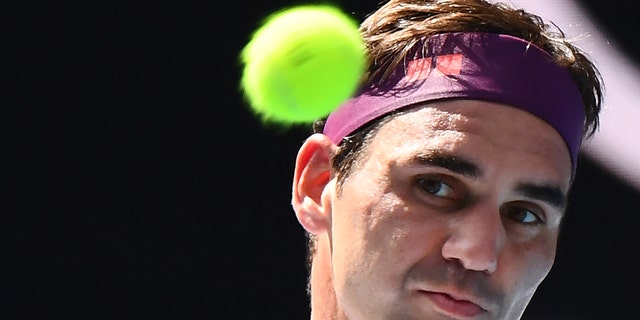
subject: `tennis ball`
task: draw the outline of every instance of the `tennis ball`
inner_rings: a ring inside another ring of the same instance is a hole
[[[363,41],[356,22],[350,17],[337,8],[329,5],[300,5],[279,11],[270,15],[254,33],[241,53],[242,72],[241,87],[250,106],[265,121],[277,122],[284,124],[309,123],[326,116],[356,91],[365,68],[366,56]]]

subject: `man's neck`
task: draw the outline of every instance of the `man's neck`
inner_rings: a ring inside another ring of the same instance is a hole
[[[318,236],[316,249],[311,269],[310,281],[311,289],[311,320],[348,320],[345,315],[339,312],[332,277],[331,253],[327,234],[323,234]]]

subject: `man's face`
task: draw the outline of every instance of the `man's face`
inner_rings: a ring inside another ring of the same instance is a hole
[[[328,235],[331,245],[331,265],[338,306],[351,320],[400,319],[519,319],[537,288],[551,269],[554,260],[559,229],[571,176],[571,163],[567,149],[560,135],[544,121],[522,110],[495,103],[470,100],[452,100],[422,105],[384,125],[372,141],[365,156],[345,182],[341,194],[334,190],[331,196],[331,226]]]

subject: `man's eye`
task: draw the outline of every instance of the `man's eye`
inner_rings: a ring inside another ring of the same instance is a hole
[[[536,224],[544,222],[539,212],[523,206],[509,206],[504,213],[511,219],[523,224]]]
[[[423,178],[418,180],[418,182],[422,188],[424,190],[429,193],[439,197],[451,197],[453,194],[453,188],[449,185],[441,180],[437,179],[427,178]]]

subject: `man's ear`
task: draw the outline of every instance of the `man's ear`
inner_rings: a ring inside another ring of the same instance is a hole
[[[335,184],[331,183],[331,164],[330,159],[332,152],[336,147],[325,134],[316,133],[307,138],[299,150],[296,160],[294,174],[292,190],[292,205],[299,223],[309,232],[313,234],[317,234],[329,230],[331,222],[331,202],[330,197],[322,197],[325,192],[334,192],[329,189]]]

